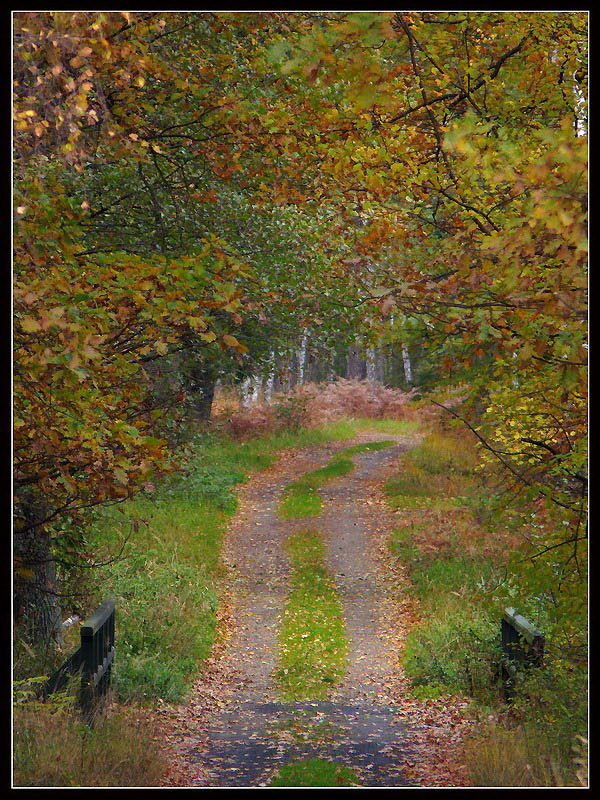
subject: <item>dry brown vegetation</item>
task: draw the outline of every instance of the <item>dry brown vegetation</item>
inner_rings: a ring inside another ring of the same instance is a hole
[[[157,786],[166,768],[159,743],[153,740],[156,734],[152,722],[133,707],[108,706],[106,718],[99,718],[93,728],[89,728],[71,708],[61,706],[58,702],[16,704],[14,715],[14,786],[35,787],[78,787]]]
[[[417,412],[416,404],[408,402],[414,397],[415,391],[406,392],[396,388],[389,388],[364,381],[339,378],[332,383],[320,384],[307,383],[294,389],[288,394],[275,395],[270,403],[260,402],[247,409],[240,408],[232,395],[222,394],[218,399],[214,414],[236,438],[242,439],[261,434],[269,434],[286,427],[316,427],[346,417],[355,417],[378,419],[413,420]],[[419,408],[419,416],[436,416],[438,411],[431,406]]]

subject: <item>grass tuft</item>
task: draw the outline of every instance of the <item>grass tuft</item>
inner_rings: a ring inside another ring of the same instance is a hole
[[[291,787],[306,787],[311,786],[318,787],[359,786],[359,778],[356,771],[340,763],[327,760],[314,758],[288,764],[280,767],[276,775],[270,782],[270,786]]]

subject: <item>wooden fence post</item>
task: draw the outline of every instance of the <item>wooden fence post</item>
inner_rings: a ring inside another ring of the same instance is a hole
[[[526,668],[533,666],[541,666],[543,661],[545,637],[533,627],[531,623],[512,608],[506,608],[501,624],[502,648],[502,672],[505,699],[510,702],[515,694],[515,684],[519,674],[519,667]]]

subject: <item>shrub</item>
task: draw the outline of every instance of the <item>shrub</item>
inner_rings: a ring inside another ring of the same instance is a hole
[[[489,617],[478,608],[454,598],[455,602],[446,600],[443,617],[438,607],[436,617],[428,620],[425,624],[413,628],[407,637],[404,654],[405,671],[415,687],[435,687],[443,693],[467,695],[485,703],[499,694],[498,664],[500,657],[499,627],[496,620]]]
[[[233,414],[228,419],[227,426],[236,438],[240,439],[281,430],[298,430],[301,426],[316,427],[347,417],[405,420],[413,419],[415,415],[409,403],[415,393],[372,384],[366,381],[338,378],[335,382],[326,384],[305,384],[295,388],[289,395],[276,395],[271,404],[259,404]],[[419,414],[423,416],[422,408]]]

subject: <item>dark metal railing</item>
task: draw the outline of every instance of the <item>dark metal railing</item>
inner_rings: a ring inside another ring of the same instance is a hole
[[[55,692],[64,690],[73,676],[81,671],[81,681],[79,691],[79,703],[85,718],[91,720],[99,705],[106,697],[110,684],[111,671],[115,656],[115,600],[106,600],[80,627],[80,647],[49,679],[42,687],[41,694],[44,698]]]
[[[501,623],[502,651],[502,675],[505,699],[510,702],[515,694],[515,687],[524,669],[534,666],[541,666],[543,661],[545,638],[527,619],[516,613],[513,608],[507,608]]]

